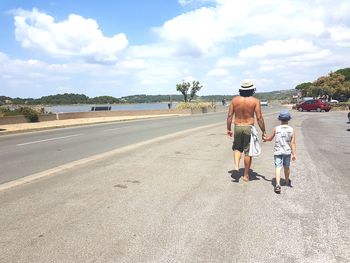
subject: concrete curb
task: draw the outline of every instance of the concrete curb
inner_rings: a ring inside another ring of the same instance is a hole
[[[79,126],[90,125],[102,123],[106,123],[119,122],[141,120],[147,119],[162,118],[166,118],[191,115],[189,114],[170,114],[166,115],[153,115],[131,116],[109,117],[83,118],[79,119],[63,120],[51,121],[35,123],[30,123],[14,124],[4,125],[0,126],[0,136],[3,135],[19,133],[47,130],[59,128],[63,128]]]

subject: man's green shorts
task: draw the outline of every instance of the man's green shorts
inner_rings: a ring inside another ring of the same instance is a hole
[[[251,126],[239,126],[235,125],[234,130],[234,140],[232,148],[234,151],[237,150],[241,152],[244,152],[247,157],[249,154],[250,143],[251,137]]]

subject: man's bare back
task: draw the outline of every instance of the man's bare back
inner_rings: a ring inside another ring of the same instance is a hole
[[[240,96],[236,96],[231,100],[227,121],[227,130],[231,132],[231,128],[233,116],[235,117],[234,124],[238,126],[249,125],[254,125],[254,115],[256,116],[258,124],[263,134],[265,133],[265,126],[261,110],[260,101],[252,96],[246,97]]]
[[[252,97],[244,97],[238,96],[234,98],[233,98],[230,106],[232,107],[235,117],[234,124],[237,125],[253,125],[254,123],[254,114],[256,109],[259,104],[259,102],[256,98]]]

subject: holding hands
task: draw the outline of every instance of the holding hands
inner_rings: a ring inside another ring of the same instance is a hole
[[[274,134],[270,136],[267,135],[265,131],[264,133],[263,131],[262,138],[264,142],[269,141],[270,141],[274,138]]]

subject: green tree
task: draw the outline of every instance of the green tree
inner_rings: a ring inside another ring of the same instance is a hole
[[[313,83],[309,82],[305,82],[303,83],[302,83],[296,86],[295,89],[300,90],[302,94],[303,97],[308,96],[312,96]]]
[[[86,95],[82,94],[73,94],[63,93],[65,94],[60,94],[47,96],[41,97],[40,102],[40,103],[45,104],[76,104],[80,103],[81,104],[88,103],[88,99],[89,99]]]
[[[345,76],[345,81],[350,81],[350,68],[343,68],[345,69],[340,69],[336,71],[335,72],[335,73],[340,74],[344,76]]]
[[[182,93],[184,100],[184,102],[188,102],[192,100],[196,95],[199,90],[203,87],[200,83],[199,81],[193,81],[192,83],[183,81],[179,84],[176,84],[176,90]],[[188,93],[190,89],[190,94],[188,94]]]
[[[111,96],[97,96],[99,97],[89,98],[88,101],[89,103],[96,104],[115,104],[120,103],[120,100]]]
[[[328,95],[332,97],[337,97],[344,93],[346,90],[345,76],[341,74],[335,73],[331,73],[327,76],[323,76],[319,78],[314,82],[314,86],[316,87],[314,90],[314,96]]]
[[[183,81],[182,83],[178,84],[176,84],[176,90],[180,92],[181,93],[182,93],[184,100],[184,102],[188,102],[188,91],[191,85],[189,82],[187,82]]]
[[[344,68],[346,69],[341,69],[334,72],[329,73],[328,76],[322,76],[312,83],[308,82],[302,83],[296,86],[295,89],[302,91],[302,96],[309,96],[316,97],[326,95],[330,97],[339,98],[342,94],[350,98],[350,68]]]
[[[195,97],[197,93],[203,86],[199,84],[201,83],[198,81],[194,81],[193,80],[190,94],[190,98],[189,101],[190,101]]]

